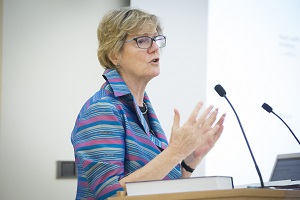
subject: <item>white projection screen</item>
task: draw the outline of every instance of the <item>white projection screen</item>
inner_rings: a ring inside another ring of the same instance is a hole
[[[235,116],[225,98],[221,98],[213,89],[216,84],[221,84],[227,92],[227,96],[237,111],[263,177],[264,181],[268,181],[277,154],[300,152],[300,146],[284,124],[274,115],[265,111],[261,106],[266,102],[272,107],[274,112],[280,116],[290,127],[298,138],[300,138],[300,125],[299,121],[300,105],[300,96],[299,92],[300,80],[300,1],[294,0],[229,0],[225,1],[219,0],[211,0],[209,4],[208,18],[207,85],[207,102],[218,105],[227,115],[224,134],[216,147],[207,157],[205,170],[207,174],[228,174],[234,177],[235,184],[255,183],[259,181],[254,165]]]
[[[188,113],[198,99],[204,100],[206,105],[213,104],[218,107],[221,113],[226,112],[225,128],[222,136],[212,151],[206,156],[204,170],[193,175],[232,175],[235,185],[259,183],[259,179],[245,141],[236,118],[231,108],[225,99],[220,97],[214,90],[215,84],[221,84],[227,92],[227,96],[237,111],[263,177],[264,181],[269,181],[270,174],[277,154],[300,152],[300,147],[284,124],[274,115],[263,110],[261,106],[265,102],[273,107],[273,111],[286,121],[299,139],[300,137],[300,125],[299,121],[300,105],[299,85],[300,65],[300,1],[296,0],[204,0],[200,1],[184,0],[169,0],[161,1],[131,0],[131,6],[143,8],[160,16],[168,33],[169,44],[174,45],[163,51],[164,68],[163,73],[164,79],[157,79],[161,85],[169,85],[171,89],[167,93],[171,98],[157,100],[163,93],[158,86],[150,88],[150,92],[160,119],[168,135],[172,122],[172,116],[171,108],[185,103],[184,112]],[[180,68],[168,65],[173,62],[180,63]],[[184,78],[173,81],[172,76],[177,78],[179,72]],[[193,73],[190,79],[184,77],[189,75],[189,71]],[[192,94],[187,98],[181,97],[187,93]],[[200,25],[197,30],[193,28]],[[182,21],[186,21],[187,26]],[[190,42],[187,46],[185,42]],[[170,39],[177,40],[172,42]],[[190,83],[191,87],[186,86]],[[157,92],[157,96],[153,95]]]

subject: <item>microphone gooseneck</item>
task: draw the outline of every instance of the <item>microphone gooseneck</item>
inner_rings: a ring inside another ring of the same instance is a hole
[[[260,180],[261,188],[264,188],[264,184],[259,167],[258,166],[255,159],[250,146],[247,138],[241,123],[239,118],[234,108],[229,100],[226,96],[226,92],[223,87],[219,84],[215,86],[215,89],[216,91],[220,96],[225,98],[231,107],[234,112],[237,119],[240,127],[241,129],[245,140],[250,153],[256,169],[258,175]]]
[[[300,146],[300,142],[289,126],[287,125],[285,121],[274,112],[273,111],[272,107],[270,106],[266,103],[265,102],[262,106],[264,109],[265,110],[270,113],[270,112],[272,113],[280,119],[286,126],[290,131]]]

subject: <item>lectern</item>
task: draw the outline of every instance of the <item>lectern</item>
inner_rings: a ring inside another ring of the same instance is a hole
[[[288,190],[272,189],[268,189],[240,188],[242,189],[218,190],[205,191],[195,192],[184,192],[180,193],[162,194],[149,195],[131,196],[126,196],[126,192],[118,192],[117,197],[112,197],[107,200],[233,200],[231,199],[238,200],[296,200],[300,200],[300,190]]]

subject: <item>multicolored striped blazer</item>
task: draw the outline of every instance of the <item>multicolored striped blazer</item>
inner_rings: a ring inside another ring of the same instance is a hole
[[[155,135],[150,133],[149,127],[138,106],[136,101],[118,72],[114,69],[106,69],[103,75],[106,81],[98,92],[93,95],[83,106],[77,118],[74,129],[71,136],[71,140],[73,145],[78,175],[78,182],[76,199],[85,199],[89,200],[100,199],[105,199],[115,195],[117,191],[122,191],[123,189],[119,183],[119,180],[142,167],[158,155],[161,151],[167,147],[168,143],[164,133],[151,104],[147,94],[144,95],[144,101],[148,108],[148,113],[150,125]],[[178,165],[163,179],[176,179],[181,177],[180,165]]]

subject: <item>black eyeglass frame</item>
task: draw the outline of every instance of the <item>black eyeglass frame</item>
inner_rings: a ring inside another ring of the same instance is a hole
[[[165,41],[165,45],[161,47],[158,48],[164,48],[166,45],[166,36],[162,35],[158,35],[156,36],[155,36],[152,38],[148,36],[141,36],[134,38],[130,40],[125,41],[125,43],[135,41],[137,45],[140,49],[147,49],[152,47],[153,43],[153,41],[158,42],[156,41],[164,39]],[[146,37],[151,39],[151,45],[149,47],[145,48],[141,48],[139,45],[137,40],[140,38],[144,38],[142,37]],[[159,37],[163,37],[164,38],[156,39]]]

